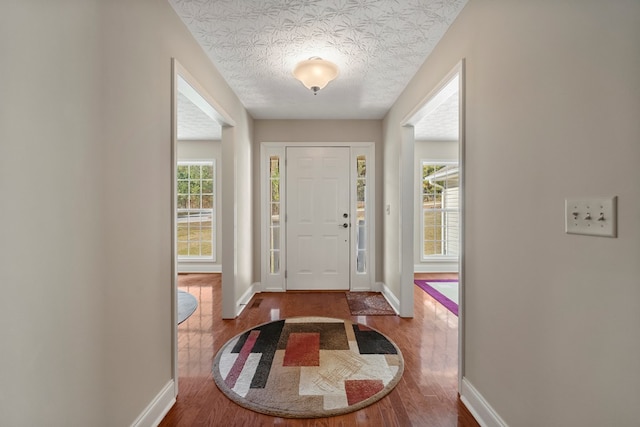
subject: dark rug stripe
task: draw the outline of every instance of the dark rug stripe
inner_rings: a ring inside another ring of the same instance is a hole
[[[263,353],[251,383],[250,388],[264,388],[268,378],[268,374],[271,368],[281,333],[286,320],[280,320],[257,327],[251,330],[259,330],[260,334],[255,344],[252,349],[251,353]],[[233,353],[239,353],[250,334],[251,329],[242,335],[231,351]]]

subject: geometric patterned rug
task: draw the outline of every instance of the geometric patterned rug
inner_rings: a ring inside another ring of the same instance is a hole
[[[348,320],[319,317],[297,317],[262,324],[234,337],[221,348],[214,358],[213,377],[219,389],[233,401],[246,408],[269,415],[290,418],[308,418],[327,417],[355,411],[376,402],[390,392],[400,380],[404,367],[402,353],[391,340],[376,330]]]

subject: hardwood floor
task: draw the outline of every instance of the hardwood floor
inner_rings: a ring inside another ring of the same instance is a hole
[[[221,282],[219,274],[191,274],[179,276],[179,288],[191,293],[199,299],[199,306],[195,313],[178,327],[179,365],[179,393],[176,403],[159,426],[345,426],[419,426],[448,427],[453,426],[472,427],[479,426],[457,397],[457,352],[458,318],[418,287],[414,286],[415,310],[414,319],[405,319],[395,316],[351,316],[343,292],[306,292],[264,293],[256,295],[237,319],[221,320]],[[267,416],[242,408],[225,397],[217,388],[211,376],[212,358],[227,340],[254,325],[282,318],[309,315],[345,318],[373,327],[393,339],[401,350],[405,361],[405,370],[401,381],[390,394],[372,405],[353,413],[329,418],[313,419],[289,419]],[[433,276],[421,275],[416,278],[437,278]]]

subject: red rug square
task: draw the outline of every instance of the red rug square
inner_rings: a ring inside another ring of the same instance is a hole
[[[353,405],[369,398],[379,392],[384,388],[383,382],[380,380],[345,380],[345,388],[348,404]]]
[[[287,343],[283,362],[283,366],[319,366],[320,362],[319,358],[320,342],[320,333],[290,333]]]

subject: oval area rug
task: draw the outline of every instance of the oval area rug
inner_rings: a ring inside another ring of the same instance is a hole
[[[400,380],[404,367],[402,354],[395,344],[380,332],[363,325],[346,320],[321,317],[296,317],[263,324],[241,333],[226,343],[214,357],[213,376],[217,386],[226,396],[243,407],[268,415],[291,418],[312,418],[333,416],[358,410],[375,402],[390,392]]]
[[[179,289],[177,293],[177,309],[178,313],[177,324],[181,324],[194,313],[198,305],[198,301],[195,296],[185,291]]]

